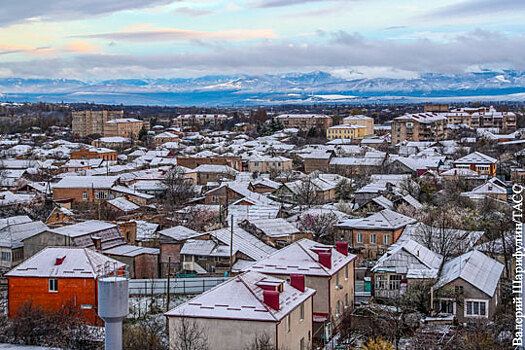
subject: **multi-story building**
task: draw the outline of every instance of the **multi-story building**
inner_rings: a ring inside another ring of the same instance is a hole
[[[343,119],[343,124],[347,125],[364,126],[365,128],[365,135],[373,135],[374,133],[374,119],[370,117],[368,117],[364,115],[357,115],[353,116],[349,116]]]
[[[323,114],[283,114],[274,118],[278,121],[286,128],[296,128],[302,130],[308,130],[312,128],[315,128],[319,130],[325,130],[332,126],[333,122],[331,117]]]
[[[207,125],[217,125],[225,121],[230,117],[224,114],[187,114],[185,115],[180,115],[173,120],[173,126],[178,127],[200,126]]]
[[[328,128],[326,132],[326,136],[328,140],[341,139],[350,139],[348,140],[357,139],[363,139],[367,132],[367,127],[359,125],[342,124],[334,126]]]
[[[427,113],[432,112],[430,113],[448,112],[449,110],[449,105],[447,104],[425,104],[424,107],[424,112]]]
[[[74,136],[81,137],[85,137],[92,134],[97,134],[104,135],[104,129],[107,122],[114,119],[119,119],[124,117],[124,111],[109,111],[105,110],[101,111],[94,111],[86,110],[84,111],[78,111],[72,112],[72,132]]]
[[[414,141],[439,141],[444,139],[446,135],[445,131],[447,123],[447,118],[441,114],[431,113],[419,113],[417,114],[407,114],[393,119],[391,128],[392,140],[393,145],[405,140]]]
[[[268,173],[274,171],[280,172],[283,171],[292,171],[293,163],[292,159],[281,156],[252,155],[252,156],[247,157],[246,161],[247,163],[247,170],[250,172]]]
[[[245,272],[186,302],[167,312],[170,345],[173,349],[181,337],[180,331],[184,322],[192,322],[200,329],[205,329],[210,349],[219,350],[248,348],[264,334],[275,349],[310,349],[312,342],[312,314],[314,290],[306,287],[304,275],[292,275],[290,282],[255,272]]]
[[[114,119],[109,121],[105,124],[103,133],[104,137],[126,137],[136,139],[140,131],[144,125],[143,121],[137,119],[131,118],[120,118],[118,119]]]
[[[302,239],[281,249],[264,259],[260,260],[247,269],[270,275],[277,278],[287,279],[296,274],[305,274],[306,286],[317,291],[313,298],[314,338],[320,337],[325,328],[323,326],[328,323],[333,325],[332,320],[337,324],[340,317],[347,308],[353,309],[354,303],[354,263],[356,256],[348,253],[348,242],[338,241],[335,247],[323,244],[307,239]]]
[[[515,130],[517,125],[517,117],[515,113],[511,112],[499,112],[492,106],[488,107],[470,108],[463,108],[453,109],[444,115],[448,118],[448,124],[465,124],[473,128],[498,128],[506,132]]]

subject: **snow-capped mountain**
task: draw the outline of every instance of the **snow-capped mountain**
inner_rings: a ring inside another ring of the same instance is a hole
[[[296,73],[269,75],[208,76],[197,78],[145,79],[122,79],[93,82],[63,79],[26,79],[12,78],[0,79],[0,95],[3,101],[50,101],[145,104],[189,105],[194,104],[217,105],[235,105],[258,104],[338,102],[377,100],[399,100],[466,99],[501,99],[522,100],[525,92],[525,72],[509,70],[505,71],[487,71],[449,75],[433,73],[423,74],[416,78],[405,79],[377,78],[345,79],[326,72]]]

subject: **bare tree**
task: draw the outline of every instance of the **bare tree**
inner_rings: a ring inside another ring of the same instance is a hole
[[[176,207],[180,206],[185,203],[191,198],[195,195],[196,191],[191,179],[186,177],[183,168],[177,166],[170,170],[166,175],[166,177],[163,181],[166,187],[166,203],[170,206]]]
[[[267,333],[261,333],[263,334],[259,334],[243,349],[246,350],[275,350],[276,348],[272,342],[271,338],[270,337]]]
[[[164,327],[160,324],[151,320],[147,321],[142,321],[136,324],[125,325],[123,332],[123,348],[129,350],[168,350],[167,346],[163,341],[163,337]]]
[[[177,322],[173,330],[173,341],[170,341],[170,346],[171,350],[208,350],[209,348],[208,338],[206,332],[195,320],[191,320],[185,317],[180,317]]]
[[[315,240],[323,240],[333,242],[334,227],[338,222],[337,216],[332,213],[327,213],[325,214],[307,214],[299,218],[298,228],[302,231],[312,233]]]
[[[298,204],[306,206],[308,208],[315,204],[319,203],[319,197],[317,191],[318,189],[310,177],[309,177],[304,180],[303,179],[298,187],[295,194],[295,198]]]

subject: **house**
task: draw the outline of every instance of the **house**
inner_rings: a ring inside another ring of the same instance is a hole
[[[98,148],[92,147],[94,148],[89,148],[72,151],[70,154],[70,160],[83,160],[98,159],[102,159],[106,161],[117,161],[117,151],[111,149],[103,148]]]
[[[57,227],[64,226],[64,225],[76,223],[77,221],[73,212],[66,208],[60,206],[56,206],[51,212],[47,218],[45,224],[52,228]]]
[[[167,131],[166,131],[154,136],[155,145],[159,146],[169,142],[177,142],[180,140],[179,139],[178,135],[172,133]]]
[[[373,273],[373,294],[375,298],[397,298],[403,295],[412,284],[418,284],[422,280],[433,280],[437,278],[439,270],[443,261],[443,257],[427,248],[414,240],[406,240],[395,244],[390,247],[387,252],[380,257],[375,265],[371,270]]]
[[[8,316],[12,318],[29,302],[47,311],[58,311],[65,305],[69,303],[78,308],[86,321],[93,325],[102,326],[103,322],[97,315],[97,297],[98,291],[97,278],[108,273],[114,273],[125,268],[124,264],[87,248],[57,247],[47,247],[38,253],[22,263],[6,274],[8,282]]]
[[[208,157],[193,155],[195,156],[184,156],[186,157],[178,156],[177,159],[177,165],[185,167],[190,169],[194,169],[201,165],[209,164],[212,165],[226,165],[238,171],[242,171],[242,161],[241,157],[235,156],[208,156]]]
[[[314,171],[328,172],[330,165],[330,161],[335,155],[335,151],[322,150],[318,150],[320,151],[316,151],[309,153],[299,155],[303,161],[304,167],[304,172],[308,174]]]
[[[256,236],[264,242],[272,246],[277,247],[283,246],[304,238],[312,239],[312,233],[303,233],[296,228],[296,226],[281,218],[276,218],[272,219],[266,218],[268,219],[246,219],[239,224],[242,228]]]
[[[209,239],[210,235],[197,232],[184,226],[179,225],[161,230],[158,232],[160,245],[160,260],[161,276],[166,276],[169,268],[170,273],[175,272],[180,270],[181,263],[180,252],[185,241],[197,237],[205,239]]]
[[[485,183],[476,187],[470,191],[461,193],[461,196],[469,198],[474,201],[478,201],[482,200],[486,198],[491,198],[503,201],[507,201],[509,194],[505,184],[495,176]]]
[[[101,202],[107,199],[111,199],[113,197],[111,188],[118,183],[119,176],[67,176],[62,179],[56,184],[53,187],[53,200],[58,201],[71,199],[78,205],[84,203]]]
[[[155,248],[137,246],[125,244],[104,250],[103,254],[123,263],[127,265],[130,277],[133,278],[142,279],[159,278],[159,260],[160,250]]]
[[[168,320],[169,340],[172,348],[180,336],[178,330],[183,320],[194,322],[199,329],[205,329],[209,345],[211,350],[219,350],[242,349],[248,347],[261,335],[266,334],[274,349],[307,349],[311,347],[313,334],[312,323],[312,314],[314,290],[305,286],[305,279],[303,275],[293,275],[289,282],[274,277],[266,276],[260,273],[250,271],[241,274],[184,303],[165,313]]]
[[[317,325],[314,329],[313,337],[317,338],[321,337],[326,323],[336,326],[338,317],[342,315],[346,308],[353,308],[354,302],[354,263],[356,256],[348,253],[348,243],[341,241],[336,242],[335,247],[318,243],[307,239],[302,239],[283,248],[263,259],[259,260],[247,269],[283,279],[289,279],[295,274],[303,274],[305,278],[305,285],[317,291],[313,301],[313,320]]]
[[[375,259],[386,251],[390,245],[396,242],[407,225],[416,223],[416,220],[388,209],[386,209],[365,218],[355,219],[351,219],[337,225],[342,232],[346,240],[348,240],[352,249],[359,252],[365,258]]]
[[[260,193],[253,192],[248,189],[250,183],[232,182],[228,182],[209,191],[204,194],[204,203],[210,205],[224,205],[231,204],[252,206],[253,205],[257,205],[278,206],[278,203],[272,200],[265,195]]]
[[[328,140],[344,140],[363,139],[367,134],[367,127],[359,125],[341,124],[342,125],[338,125],[330,127],[326,130],[326,136]]]
[[[497,164],[497,159],[491,157],[479,152],[475,152],[458,159],[453,162],[455,168],[469,169],[477,172],[482,175],[488,175],[494,177],[496,176]]]
[[[235,177],[236,170],[226,165],[222,165],[202,164],[194,169],[190,170],[186,173],[187,176],[193,179],[195,184],[201,185],[205,185],[209,182],[214,182],[225,181],[230,180]]]
[[[495,260],[478,251],[474,250],[466,253],[446,262],[443,266],[439,279],[434,286],[434,291],[444,294],[458,294],[461,298],[461,302],[453,298],[448,298],[444,297],[435,299],[434,306],[435,312],[440,313],[446,313],[454,315],[459,322],[463,322],[474,321],[478,319],[492,319],[495,313],[501,297],[499,287],[499,283],[504,267],[502,264]]]
[[[33,221],[27,216],[15,216],[0,220],[0,271],[6,271],[16,266],[31,255],[24,255],[24,240],[30,237],[46,232],[50,230],[45,224],[40,221]]]
[[[292,171],[292,159],[281,156],[252,155],[246,158],[247,165],[247,169],[249,172],[268,173],[273,172]]]

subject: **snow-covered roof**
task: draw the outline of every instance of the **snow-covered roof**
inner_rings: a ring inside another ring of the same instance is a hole
[[[368,230],[372,229],[383,230],[394,230],[405,227],[407,225],[416,223],[416,220],[407,216],[398,213],[388,209],[385,209],[366,218],[358,219],[351,219],[344,222],[337,226],[348,229],[364,229]]]
[[[111,200],[106,201],[113,206],[125,212],[131,212],[139,209],[140,207],[134,203],[128,200],[123,197],[118,197]]]
[[[458,159],[454,161],[454,164],[493,164],[497,162],[497,159],[491,157],[482,153],[478,152],[475,152]]]
[[[121,245],[108,249],[104,250],[104,254],[123,256],[130,257],[134,257],[145,254],[149,254],[156,255],[160,254],[160,249],[139,246],[124,244],[126,245]]]
[[[63,235],[71,237],[75,237],[93,233],[117,227],[115,224],[102,221],[94,220],[90,220],[82,222],[53,229],[53,231]]]
[[[491,297],[493,296],[504,268],[504,265],[495,260],[476,250],[473,250],[446,262],[443,266],[440,278],[434,288],[439,288],[459,278],[469,283]]]
[[[259,260],[248,269],[269,274],[278,274],[283,275],[296,274],[300,274],[318,276],[332,276],[344,266],[353,260],[356,256],[352,254],[345,255],[339,252],[332,246],[321,244],[312,240],[305,239],[301,239],[277,251],[271,255],[263,259]],[[331,268],[327,268],[319,262],[318,254],[313,250],[327,251],[331,251]]]
[[[278,322],[306,300],[316,293],[307,287],[303,293],[285,281],[272,277],[266,276],[260,273],[249,271],[236,276],[231,279],[188,301],[165,313],[166,316],[174,316],[248,320],[274,322]],[[283,288],[279,295],[279,310],[275,310],[264,303],[262,284],[278,286],[282,284]]]
[[[150,240],[156,237],[156,232],[159,226],[159,224],[147,222],[148,221],[137,220],[133,220],[136,224],[136,239],[137,241],[141,241]]]
[[[54,188],[64,189],[73,188],[79,188],[110,189],[118,181],[119,177],[117,176],[68,176],[61,179],[58,183],[54,185]]]
[[[202,233],[200,233],[184,226],[178,225],[180,226],[176,226],[164,229],[160,231],[159,230],[159,235],[162,235],[173,239],[179,241],[187,240],[187,239],[202,235]]]
[[[0,247],[17,248],[23,246],[22,240],[31,237],[40,233],[48,230],[48,228],[43,222],[39,221],[24,221],[18,220],[18,222],[10,221],[8,225],[3,225],[0,231]],[[20,219],[26,217],[19,217]],[[3,220],[9,220],[10,218]]]
[[[5,275],[9,277],[41,277],[80,278],[95,278],[101,275],[104,265],[108,264],[112,270],[120,269],[126,266],[125,264],[105,256],[97,252],[87,248],[57,247],[46,247],[32,257],[22,263]],[[62,261],[58,264],[57,259]]]
[[[240,252],[256,261],[262,259],[275,252],[276,249],[266,244],[253,235],[237,226],[234,226],[233,231],[233,249]],[[208,234],[215,237],[222,243],[226,245],[231,245],[231,232],[230,228],[224,228],[218,230],[206,232]]]
[[[250,224],[251,224],[263,232],[266,236],[271,237],[286,237],[300,232],[294,225],[288,222],[282,218],[276,218],[272,219],[248,220]]]

